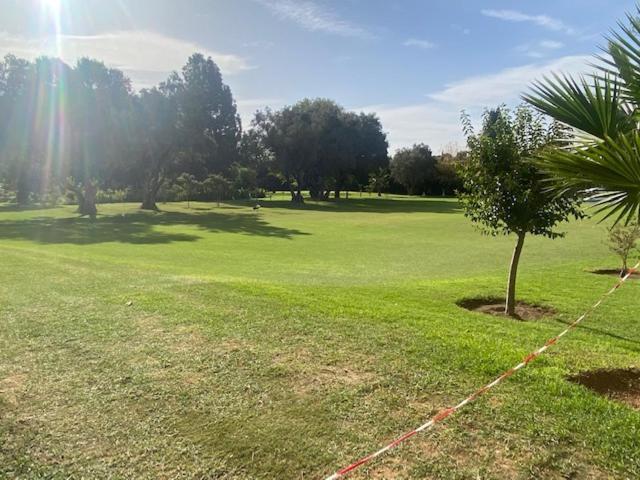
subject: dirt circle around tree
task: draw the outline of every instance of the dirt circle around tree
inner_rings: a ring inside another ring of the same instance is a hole
[[[515,315],[512,317],[505,314],[505,299],[494,297],[481,297],[479,298],[469,298],[458,301],[457,305],[462,308],[472,311],[521,321],[533,321],[554,315],[556,310],[548,306],[533,304],[521,301],[516,302]]]
[[[590,273],[601,275],[607,275],[616,277],[621,278],[621,269],[597,269],[595,270],[591,270]],[[629,277],[629,279],[640,280],[640,271],[634,271]]]
[[[583,386],[597,393],[610,399],[624,403],[635,409],[640,410],[640,369],[636,368],[629,368],[627,369],[601,369],[586,371],[567,377],[569,381]]]

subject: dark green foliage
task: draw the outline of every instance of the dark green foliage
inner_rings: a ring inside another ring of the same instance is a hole
[[[379,120],[374,115],[360,114],[345,111],[342,107],[327,99],[305,100],[276,112],[269,111],[257,113],[254,123],[256,130],[263,137],[262,143],[272,154],[275,167],[283,176],[291,191],[292,200],[302,202],[302,190],[308,188],[312,198],[327,199],[332,189],[339,198],[341,190],[358,180],[364,184],[370,171],[386,165],[388,145]]]
[[[389,188],[390,181],[391,177],[390,172],[384,168],[380,168],[374,172],[369,175],[369,182],[367,186],[369,192],[375,192],[379,196],[381,196],[383,192]]]
[[[412,147],[399,150],[394,156],[390,163],[391,173],[395,181],[404,186],[410,195],[425,193],[425,186],[428,180],[434,180],[436,173],[436,159],[433,155],[430,147],[424,144],[417,144]]]
[[[290,189],[295,200],[302,201],[302,190],[308,190],[314,199],[327,199],[332,190],[338,199],[344,189],[361,189],[368,182],[369,173],[388,166],[387,141],[378,118],[372,114],[348,112],[329,99],[305,100],[276,112],[258,112],[250,130],[242,134],[240,121],[230,88],[224,83],[219,69],[212,59],[194,53],[179,73],[175,72],[156,87],[134,92],[123,73],[94,60],[82,59],[72,68],[58,59],[43,58],[31,62],[8,55],[0,64],[0,181],[15,193],[18,204],[50,201],[60,188],[67,188],[79,206],[79,211],[94,216],[97,210],[91,203],[99,190],[128,191],[127,198],[141,199],[141,209],[157,210],[157,197],[193,196],[182,191],[187,176],[200,183],[212,175],[222,175],[233,185],[224,189],[224,197],[244,198],[264,195],[265,190]],[[210,194],[203,190],[192,194],[206,200]]]
[[[556,134],[555,125],[547,125],[541,115],[526,107],[520,107],[513,113],[504,107],[485,111],[481,133],[474,134],[469,117],[463,116],[464,129],[468,135],[469,154],[468,159],[460,164],[459,172],[466,190],[459,195],[466,215],[487,234],[527,233],[555,238],[562,235],[554,229],[560,223],[571,217],[581,216],[576,196],[562,196],[550,191],[543,182],[543,178],[538,168],[531,160],[554,140]]]

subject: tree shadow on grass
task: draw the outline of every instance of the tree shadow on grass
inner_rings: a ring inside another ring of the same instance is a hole
[[[265,208],[280,208],[313,211],[360,213],[453,213],[462,211],[459,205],[455,200],[449,200],[429,198],[401,199],[355,197],[351,196],[351,198],[325,201],[316,201],[306,200],[304,204],[297,204],[287,200],[270,200],[260,204]]]
[[[11,212],[11,213],[18,212],[26,212],[40,210],[49,210],[59,208],[59,205],[42,205],[38,204],[20,205],[13,203],[2,203],[0,206],[0,213]]]
[[[597,335],[604,336],[617,340],[625,341],[636,345],[640,345],[640,341],[636,339],[629,338],[621,335],[585,325],[579,325],[575,328],[583,330],[588,331]],[[566,325],[570,325],[572,322],[560,319],[555,319],[560,323]]]
[[[290,239],[296,236],[309,234],[297,230],[282,228],[269,224],[255,214],[224,214],[211,212],[201,213],[163,212],[137,212],[132,214],[112,216],[99,216],[94,220],[84,217],[62,218],[41,217],[20,221],[0,221],[0,240],[25,240],[45,244],[76,244],[80,245],[113,242],[136,244],[160,244],[195,241],[202,237],[196,235],[177,232],[162,231],[154,228],[160,226],[164,227],[175,226],[195,227],[205,232],[222,232]]]

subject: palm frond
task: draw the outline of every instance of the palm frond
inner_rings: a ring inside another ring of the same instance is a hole
[[[636,132],[626,135],[620,135],[616,138],[606,137],[598,144],[570,150],[564,149],[550,149],[541,153],[536,162],[541,170],[556,180],[555,187],[558,191],[568,192],[589,191],[592,199],[597,201],[596,205],[601,212],[607,210],[606,218],[616,216],[615,220],[629,222],[640,215],[640,135]]]
[[[523,96],[524,100],[531,104],[542,112],[575,129],[601,139],[608,137],[616,137],[620,134],[627,133],[634,129],[635,124],[631,119],[624,100],[620,95],[620,84],[614,77],[609,75],[591,77],[592,83],[582,76],[579,81],[570,77],[553,74],[552,78],[545,77],[543,81],[535,82],[532,87],[532,91]]]
[[[629,14],[627,16],[628,24],[618,22],[619,30],[611,32],[607,39],[607,48],[601,48],[606,55],[596,55],[601,64],[593,64],[605,74],[617,77],[622,81],[622,97],[636,108],[640,105],[640,18]]]

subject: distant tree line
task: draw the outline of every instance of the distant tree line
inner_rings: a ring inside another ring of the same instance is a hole
[[[213,60],[194,53],[179,73],[175,72],[157,86],[134,92],[126,75],[95,60],[81,59],[72,67],[57,59],[43,57],[31,62],[8,54],[0,64],[0,178],[4,191],[13,192],[17,203],[50,202],[63,195],[76,202],[81,213],[94,216],[98,202],[137,200],[143,209],[157,209],[157,201],[176,198],[220,201],[224,199],[261,196],[265,191],[289,190],[293,202],[303,202],[303,191],[314,199],[340,198],[343,191],[354,190],[377,192],[399,190],[414,194],[453,194],[460,184],[454,166],[461,158],[449,155],[434,157],[426,145],[400,150],[389,163],[387,137],[376,114],[349,112],[329,99],[306,99],[276,111],[257,111],[250,128],[243,132],[233,95]]]

